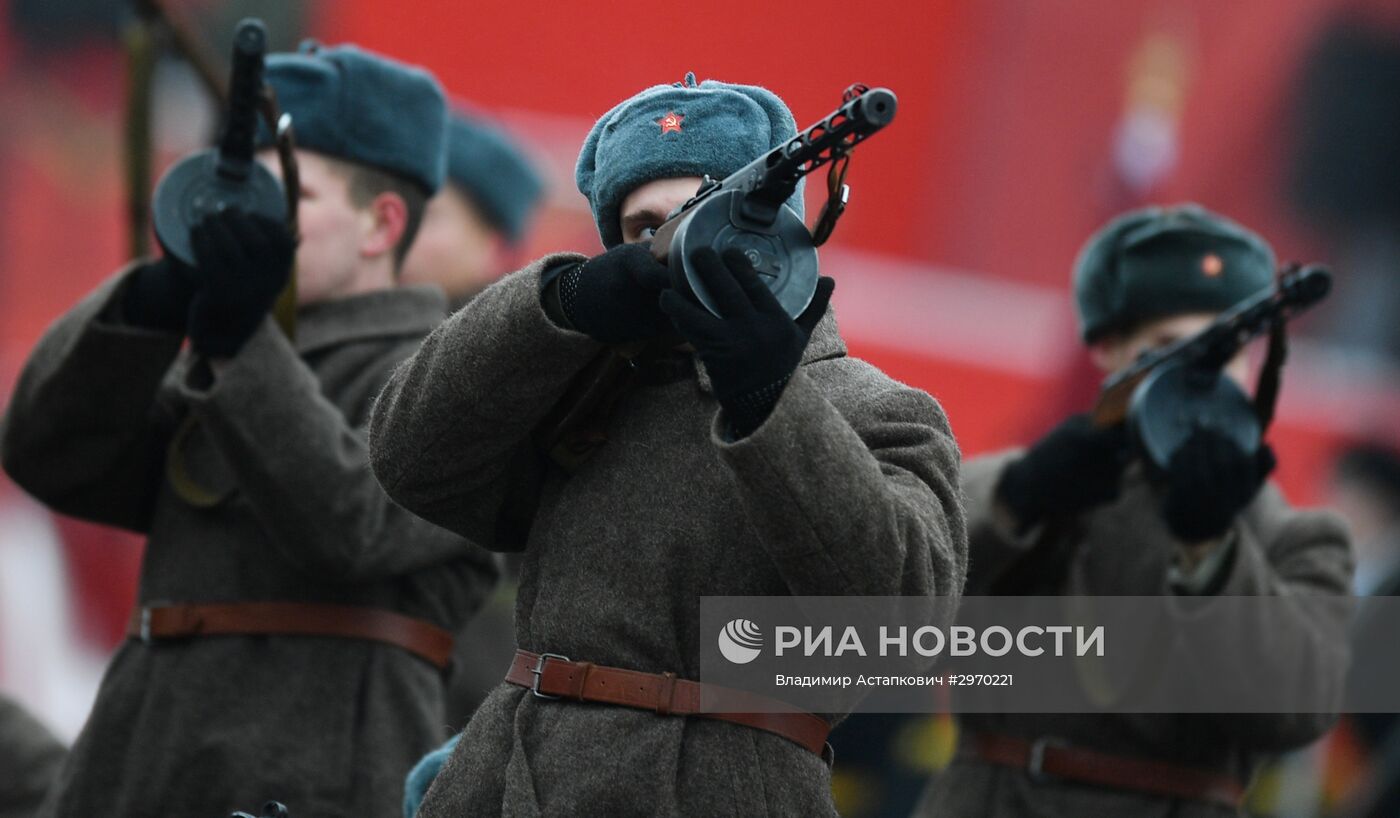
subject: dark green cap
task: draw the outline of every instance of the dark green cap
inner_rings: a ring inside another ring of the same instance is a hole
[[[1261,237],[1238,224],[1192,203],[1169,207],[1150,207],[1128,212],[1112,220],[1086,243],[1075,263],[1073,283],[1082,337],[1087,344],[1152,319],[1193,312],[1220,312],[1273,284],[1276,263],[1272,249]]]

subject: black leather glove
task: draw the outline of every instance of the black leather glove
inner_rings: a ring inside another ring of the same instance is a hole
[[[139,326],[183,335],[186,330],[190,305],[198,290],[198,274],[188,266],[169,256],[164,256],[134,270],[130,275],[121,303],[121,313],[126,322]]]
[[[295,254],[296,240],[282,222],[234,209],[206,216],[191,232],[191,243],[202,285],[191,303],[188,334],[193,347],[204,356],[214,358],[230,357],[236,354],[266,316],[288,281]]]
[[[555,284],[561,309],[571,327],[603,343],[624,343],[657,338],[671,328],[669,322],[658,306],[658,295],[669,283],[669,268],[652,258],[649,243],[619,245],[560,274]]]
[[[1052,515],[1071,516],[1117,498],[1122,471],[1129,460],[1126,428],[1121,424],[1110,427],[1095,427],[1087,414],[1073,415],[1057,426],[1029,449],[1023,457],[1007,465],[998,487],[999,494],[1015,515],[1022,528],[1027,528]]]
[[[824,314],[836,282],[831,277],[821,277],[810,305],[797,320],[791,319],[762,281],[742,250],[727,249],[722,257],[708,246],[695,251],[689,260],[722,314],[718,317],[672,288],[662,292],[659,303],[679,333],[695,347],[709,375],[717,399],[725,413],[734,437],[743,438],[762,425],[775,405],[788,379],[798,366],[813,329]]]
[[[1264,444],[1253,456],[1244,452],[1231,440],[1210,429],[1198,428],[1173,455],[1167,469],[1166,488],[1162,501],[1161,513],[1171,532],[1183,542],[1196,543],[1220,537],[1228,530],[1235,517],[1253,499],[1277,463],[1271,448]]]

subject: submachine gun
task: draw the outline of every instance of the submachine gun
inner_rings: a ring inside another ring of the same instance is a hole
[[[719,252],[729,248],[740,248],[791,317],[801,315],[815,293],[818,276],[816,247],[826,242],[849,199],[849,186],[844,183],[852,148],[891,122],[897,110],[896,96],[886,88],[869,89],[857,83],[846,90],[841,106],[823,119],[719,182],[707,176],[694,196],[670,214],[654,235],[651,246],[654,257],[669,264],[674,282],[684,282],[699,302],[712,312],[716,312],[713,300],[689,265],[689,257],[695,249],[708,246]],[[828,197],[812,233],[800,218],[786,203],[804,176],[829,163]]]
[[[1330,292],[1332,277],[1326,269],[1316,266],[1285,268],[1276,285],[1236,304],[1199,333],[1143,355],[1132,365],[1106,379],[1092,414],[1095,425],[1108,426],[1126,422],[1140,454],[1149,466],[1165,470],[1173,455],[1196,428],[1209,428],[1235,442],[1243,452],[1256,452],[1273,414],[1285,352],[1284,327],[1287,321],[1320,302]],[[1232,380],[1221,373],[1224,367],[1249,341],[1266,332],[1272,334],[1269,353],[1253,400]]]
[[[205,216],[234,207],[278,221],[284,221],[293,235],[297,235],[297,205],[300,189],[291,116],[279,111],[273,91],[263,80],[267,35],[263,22],[250,17],[239,22],[235,30],[231,70],[226,94],[227,112],[218,146],[193,153],[168,169],[154,190],[153,223],[156,236],[165,253],[190,267],[196,265],[190,238],[191,231]],[[195,417],[189,414],[175,432],[167,450],[166,473],[172,489],[189,504],[203,508],[221,503],[224,495],[201,486],[185,468],[183,450],[196,425]],[[290,339],[295,333],[296,278],[294,269],[271,311],[278,326]],[[283,183],[254,159],[260,117],[275,139]]]
[[[652,256],[669,266],[674,287],[686,287],[705,308],[717,313],[712,299],[688,259],[696,249],[708,246],[719,252],[732,247],[741,249],[789,315],[796,319],[814,297],[819,276],[816,249],[829,238],[849,199],[849,187],[845,182],[852,148],[893,121],[898,100],[890,90],[855,84],[845,90],[840,108],[721,181],[706,176],[696,194],[670,214],[651,239]],[[648,343],[610,349],[584,369],[569,390],[536,430],[537,444],[567,470],[577,468],[606,438],[607,417],[635,373],[634,359],[648,352]],[[827,200],[811,232],[786,201],[795,193],[802,177],[828,164]]]
[[[255,19],[244,19],[236,28],[227,98],[227,116],[218,146],[194,153],[173,166],[158,183],[154,198],[154,229],[164,251],[190,266],[196,264],[190,244],[190,230],[207,215],[233,207],[283,222],[294,209],[284,196],[284,190],[272,173],[253,160],[259,117],[263,96],[263,73],[267,34],[262,23]],[[289,126],[289,118],[284,118],[279,127],[285,131]]]
[[[1286,352],[1285,322],[1321,301],[1331,289],[1331,274],[1324,268],[1291,266],[1283,270],[1276,284],[1236,304],[1198,333],[1142,355],[1133,364],[1106,379],[1090,418],[1096,426],[1109,427],[1126,422],[1131,444],[1151,472],[1160,475],[1167,470],[1173,455],[1197,428],[1208,428],[1232,440],[1244,453],[1256,453],[1273,416]],[[993,595],[1056,594],[1076,546],[1077,538],[1065,536],[1064,519],[1051,519],[1036,542],[992,584]],[[1269,350],[1253,400],[1233,381],[1222,370],[1249,341],[1267,332],[1270,336]]]

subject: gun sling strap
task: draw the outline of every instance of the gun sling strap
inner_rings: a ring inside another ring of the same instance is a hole
[[[1033,740],[1019,737],[987,733],[976,733],[971,736],[971,746],[975,757],[987,763],[1024,770],[1034,781],[1059,780],[1168,798],[1213,803],[1237,811],[1243,797],[1243,786],[1231,775],[1148,759],[1125,757],[1076,747],[1054,739],[1044,738]]]
[[[518,649],[504,681],[528,689],[539,698],[602,703],[653,711],[661,716],[692,716],[722,720],[781,736],[824,758],[828,758],[826,739],[831,726],[824,718],[755,694],[677,678],[674,673],[657,674],[574,661],[556,654],[538,654]],[[775,705],[783,707],[783,712],[701,712],[703,690],[728,706],[740,709],[747,707],[772,710]]]
[[[240,602],[236,603],[155,605],[135,608],[128,625],[127,635],[149,643],[166,640],[210,636],[248,635],[325,637],[357,639],[396,646],[442,669],[447,667],[452,656],[453,636],[449,631],[426,621],[388,610],[361,606],[302,602]]]

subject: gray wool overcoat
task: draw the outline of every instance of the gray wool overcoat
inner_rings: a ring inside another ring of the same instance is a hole
[[[1347,605],[1299,607],[1296,616],[1269,621],[1254,643],[1269,645],[1278,665],[1260,672],[1283,683],[1300,680],[1315,698],[1313,712],[1298,714],[968,714],[959,718],[964,741],[952,765],[927,788],[918,816],[975,816],[990,818],[1214,818],[1235,814],[1226,807],[1056,781],[1035,781],[1023,770],[987,764],[973,757],[968,736],[977,730],[1032,739],[1051,737],[1089,750],[1228,774],[1245,784],[1265,755],[1301,746],[1321,736],[1336,718],[1347,670]],[[1342,521],[1332,513],[1291,509],[1274,485],[1268,483],[1232,525],[1235,553],[1218,593],[1225,596],[1312,594],[1348,596],[1352,566],[1349,539]],[[1158,513],[1158,499],[1138,466],[1127,471],[1118,500],[1084,514],[1076,528],[1077,549],[1059,592],[1072,595],[1155,596],[1171,594],[1168,566],[1176,543]],[[967,594],[987,593],[987,585],[1032,544],[1035,536],[1016,536],[1009,516],[995,498],[1003,468],[1022,452],[1012,451],[970,459],[963,470],[972,565]],[[1325,607],[1330,618],[1303,618]],[[1173,656],[1171,662],[1190,662],[1189,656]]]
[[[0,772],[0,818],[32,818],[37,812],[66,754],[66,748],[53,733],[10,697],[0,693]]]
[[[583,257],[556,255],[541,260],[493,285],[428,337],[419,352],[395,372],[375,408],[371,425],[371,462],[390,496],[423,516],[497,550],[525,552],[514,626],[519,647],[602,664],[695,679],[699,670],[699,600],[705,595],[958,595],[964,579],[966,542],[957,477],[960,456],[943,412],[929,394],[898,384],[867,363],[848,357],[830,313],[818,326],[801,362],[767,421],[749,437],[728,443],[707,379],[688,353],[674,353],[672,371],[647,371],[610,418],[607,441],[571,476],[548,462],[531,442],[531,432],[601,345],[551,322],[540,305],[540,272]],[[419,816],[833,816],[829,768],[820,757],[781,737],[730,723],[599,704],[540,700],[524,689],[502,683],[478,709],[419,812]]]
[[[456,631],[481,603],[497,577],[494,556],[400,508],[384,494],[369,469],[365,428],[373,398],[390,373],[443,317],[442,296],[431,290],[383,291],[310,306],[299,311],[295,347],[267,320],[211,383],[197,381],[180,337],[123,324],[119,316],[124,277],[117,275],[48,328],[22,372],[0,436],[4,467],[20,486],[59,512],[148,534],[138,595],[142,604],[259,601],[333,603],[381,608],[408,614]],[[284,801],[295,816],[392,815],[400,809],[404,774],[418,758],[445,738],[441,671],[399,647],[360,640],[297,636],[217,636],[147,643],[131,638],[118,649],[103,679],[93,710],[63,769],[44,813],[49,816],[181,816],[215,818],[274,799]],[[171,431],[188,414],[198,420],[183,447],[183,467],[199,486],[225,498],[210,508],[194,507],[172,491],[164,464]]]

